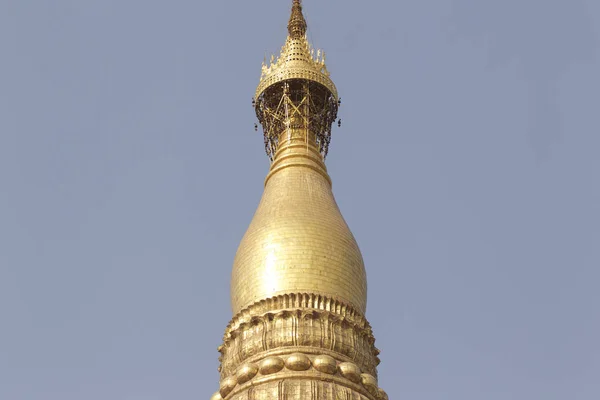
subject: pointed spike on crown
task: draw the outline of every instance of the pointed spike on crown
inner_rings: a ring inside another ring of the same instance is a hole
[[[306,33],[307,28],[307,24],[305,19],[303,15],[302,8],[301,0],[293,0],[292,11],[288,25],[288,32],[290,37],[294,39],[304,37]]]

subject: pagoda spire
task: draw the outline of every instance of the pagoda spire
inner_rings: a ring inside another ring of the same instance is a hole
[[[315,146],[323,159],[328,155],[332,124],[337,120],[339,102],[338,93],[325,64],[324,52],[312,48],[306,37],[307,24],[302,12],[302,3],[298,0],[293,0],[291,14],[288,24],[288,36],[277,59],[272,55],[269,65],[263,64],[261,78],[255,94],[254,104],[257,117],[263,128],[266,153],[272,161],[283,143],[292,137],[290,128],[304,128],[304,133],[297,131],[295,136],[303,136],[304,141]]]
[[[377,376],[379,353],[371,327],[366,319],[367,285],[365,266],[359,247],[336,203],[325,161],[330,142],[332,125],[336,121],[339,105],[338,92],[326,68],[323,52],[311,49],[306,37],[306,25],[300,0],[293,0],[287,39],[278,57],[263,67],[253,104],[264,133],[265,148],[271,162],[260,203],[235,255],[231,277],[230,298],[233,316],[225,331],[220,351],[220,376],[219,389],[210,400],[388,400],[387,394],[379,387]]]

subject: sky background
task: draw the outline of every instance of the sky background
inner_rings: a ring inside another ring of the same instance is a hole
[[[600,2],[594,0],[406,0],[400,1],[304,0],[311,42],[327,52],[328,66],[342,96],[342,129],[335,128],[328,163],[337,201],[363,252],[369,279],[368,315],[381,350],[380,384],[393,399],[526,400],[597,400],[600,396],[600,111]],[[251,102],[265,54],[276,53],[284,42],[291,1],[107,0],[0,0],[0,398],[8,400],[136,400],[207,399],[218,387],[218,346],[230,317],[229,280],[234,253],[259,201],[268,167],[261,134],[254,132]]]

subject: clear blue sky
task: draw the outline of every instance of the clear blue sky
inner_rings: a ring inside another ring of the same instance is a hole
[[[409,0],[401,1],[305,0],[312,43],[326,50],[329,68],[343,98],[342,129],[335,128],[328,164],[339,204],[363,251],[369,278],[369,315],[381,353],[380,382],[393,399],[504,400],[508,399],[593,400],[600,398],[600,111],[600,2],[593,0]],[[290,1],[2,0],[0,12],[0,400],[154,400],[207,398],[218,388],[217,347],[230,316],[229,277],[235,251],[257,205],[268,166],[261,135],[255,132],[251,102],[264,54],[278,51],[284,41]]]

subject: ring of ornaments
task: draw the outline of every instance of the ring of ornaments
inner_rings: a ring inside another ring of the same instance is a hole
[[[247,363],[238,368],[235,375],[224,379],[220,383],[220,390],[212,396],[211,400],[216,400],[223,399],[233,391],[237,386],[248,382],[258,375],[267,376],[281,371],[285,368],[292,371],[308,371],[311,367],[319,372],[331,375],[338,374],[354,383],[362,385],[372,396],[379,400],[388,400],[388,396],[382,389],[378,387],[377,379],[370,374],[362,373],[360,369],[356,364],[349,362],[344,362],[338,363],[333,357],[325,355],[316,356],[312,361],[307,355],[300,353],[295,353],[284,358],[276,356],[268,357],[257,363]]]

